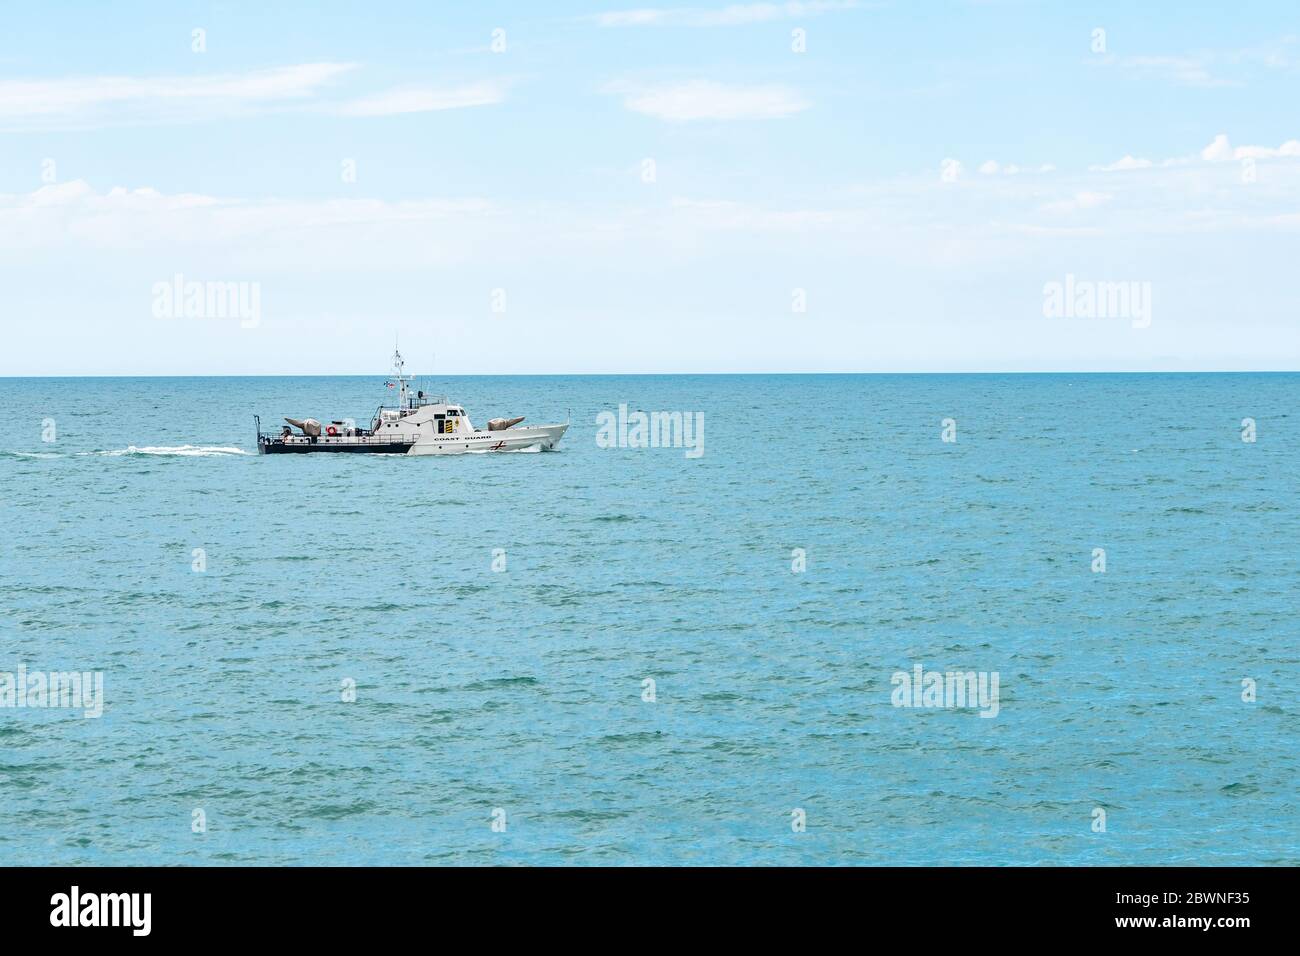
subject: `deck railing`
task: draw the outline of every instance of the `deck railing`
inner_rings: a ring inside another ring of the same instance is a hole
[[[259,433],[259,442],[266,443],[295,444],[393,444],[399,441],[390,436],[377,435],[355,436],[333,436],[323,435],[316,437],[297,435],[287,435]]]

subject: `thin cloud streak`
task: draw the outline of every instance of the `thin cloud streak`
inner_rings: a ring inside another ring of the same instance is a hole
[[[755,86],[726,85],[710,81],[693,81],[626,91],[624,106],[631,111],[672,122],[724,120],[779,119],[807,110],[811,104],[798,93],[786,87],[773,85]]]
[[[309,100],[319,95],[331,83],[356,68],[356,64],[324,62],[293,65],[246,72],[190,76],[93,76],[40,80],[0,80],[0,126],[54,128],[65,125],[79,127],[146,120],[184,119],[189,115],[236,112]]]
[[[465,108],[498,104],[504,101],[507,87],[503,82],[494,81],[449,88],[397,88],[346,102],[339,107],[339,113],[348,116],[384,116]]]
[[[803,2],[736,4],[721,8],[646,8],[607,12],[595,15],[592,19],[601,27],[677,26],[690,27],[715,27],[744,25],[811,16],[859,8],[860,4],[855,0],[810,0]]]

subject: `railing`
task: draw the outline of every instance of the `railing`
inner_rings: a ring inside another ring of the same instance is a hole
[[[317,437],[298,435],[276,435],[259,433],[259,442],[298,445],[327,444],[378,444],[382,445],[393,444],[404,444],[409,442],[393,436],[374,435],[358,436],[332,436],[324,435]]]

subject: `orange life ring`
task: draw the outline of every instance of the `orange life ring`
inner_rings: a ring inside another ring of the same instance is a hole
[[[326,428],[326,434],[329,436],[338,436],[338,430],[335,426],[331,425]]]

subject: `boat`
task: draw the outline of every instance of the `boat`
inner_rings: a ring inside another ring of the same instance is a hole
[[[397,389],[397,406],[379,406],[368,428],[359,427],[351,420],[334,420],[323,425],[319,420],[287,418],[279,433],[263,433],[260,415],[256,417],[258,454],[355,453],[417,455],[439,455],[484,452],[553,451],[568,428],[569,423],[519,427],[524,417],[491,419],[484,430],[474,427],[463,406],[449,401],[446,396],[433,396],[413,386],[405,371],[400,351],[394,351],[394,377],[385,386]]]

